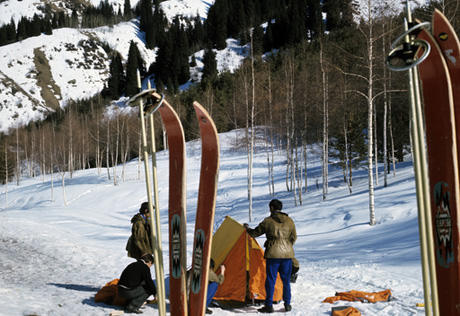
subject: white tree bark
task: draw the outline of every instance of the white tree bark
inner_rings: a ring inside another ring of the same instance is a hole
[[[323,190],[323,194],[322,199],[325,200],[328,193],[328,114],[328,84],[327,80],[326,67],[324,62],[323,51],[323,46],[321,41],[320,46],[320,64],[322,76],[322,81],[323,103],[323,135],[322,158],[322,168]]]

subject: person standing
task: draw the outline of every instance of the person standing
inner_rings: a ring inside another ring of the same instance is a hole
[[[275,285],[278,272],[279,272],[283,285],[283,299],[286,312],[291,311],[291,292],[290,281],[292,265],[292,260],[294,257],[294,251],[293,246],[297,239],[296,227],[294,222],[287,213],[281,212],[283,206],[281,201],[274,199],[269,202],[270,216],[266,218],[254,229],[249,228],[248,224],[244,224],[248,233],[251,237],[255,238],[265,234],[267,239],[264,245],[266,249],[264,255],[266,262],[266,279],[265,283],[266,297],[263,308],[257,310],[262,313],[273,313],[273,298]]]
[[[151,236],[151,229],[149,221],[150,215],[149,213],[148,202],[142,203],[138,213],[131,219],[132,227],[131,231],[132,231],[131,235],[127,243],[126,248],[128,256],[137,259],[141,259],[142,255],[147,253],[152,255]]]
[[[143,313],[139,309],[150,295],[156,295],[157,291],[151,275],[150,269],[153,264],[153,256],[150,254],[144,254],[140,259],[130,264],[123,270],[118,283],[118,295],[129,302],[125,308],[129,312],[138,314]]]

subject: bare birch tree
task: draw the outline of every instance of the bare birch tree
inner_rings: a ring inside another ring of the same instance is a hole
[[[329,156],[329,132],[328,127],[329,123],[328,94],[328,80],[327,75],[326,64],[324,58],[324,54],[323,43],[321,39],[320,44],[320,66],[322,77],[322,92],[323,114],[323,120],[322,159],[322,168],[323,188],[323,192],[322,199],[325,200],[328,193],[328,178]]]

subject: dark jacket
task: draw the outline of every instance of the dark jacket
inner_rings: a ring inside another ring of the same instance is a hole
[[[279,211],[272,211],[270,217],[265,218],[255,229],[248,228],[247,230],[249,235],[254,238],[265,234],[267,239],[264,245],[266,249],[264,256],[265,258],[276,259],[290,259],[294,258],[294,251],[293,246],[297,238],[296,229],[294,222],[287,214]]]
[[[147,265],[143,260],[137,260],[136,262],[132,263],[125,268],[122,273],[119,280],[118,285],[123,287],[126,289],[133,289],[141,285],[142,285],[147,293],[151,295],[156,295],[157,291],[151,275],[150,269]]]
[[[136,259],[140,259],[143,254],[147,253],[152,254],[151,239],[151,232],[149,223],[138,213],[131,219],[132,227],[132,233],[127,243],[126,248],[128,252],[128,256]]]

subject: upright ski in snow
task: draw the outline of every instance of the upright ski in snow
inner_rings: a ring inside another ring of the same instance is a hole
[[[433,222],[433,234],[435,242],[436,273],[440,315],[460,315],[458,307],[460,303],[460,286],[458,254],[458,219],[457,212],[459,208],[459,183],[455,113],[451,81],[447,64],[442,52],[435,39],[425,29],[417,37],[428,42],[432,48],[428,57],[419,66],[424,104],[428,161],[429,184],[431,199],[431,214]]]
[[[456,176],[457,180],[456,187],[441,181],[436,184],[437,191],[433,192],[433,198],[437,208],[433,212],[435,228],[436,254],[438,285],[440,308],[441,315],[460,315],[460,263],[459,258],[460,254],[459,235],[459,186],[458,179],[459,175],[457,170]],[[460,155],[458,145],[458,135],[460,135],[460,46],[458,38],[452,26],[443,14],[436,9],[433,16],[432,28],[433,36],[440,48],[445,60],[450,75],[453,99],[453,114],[451,119],[455,121],[454,128],[454,140],[458,146],[452,160],[456,160],[458,166],[458,159]]]
[[[194,108],[199,122],[202,147],[201,165],[195,228],[190,288],[189,316],[201,316],[205,314],[205,307],[207,291],[209,267],[213,229],[216,199],[219,165],[219,141],[217,131],[213,121],[205,109],[198,102],[193,103]]]
[[[186,164],[185,139],[182,125],[177,114],[168,102],[165,99],[159,108],[160,114],[166,130],[169,148],[169,243],[170,265],[170,316],[187,316],[186,270],[186,175]],[[159,99],[162,96],[153,92],[152,97]]]

